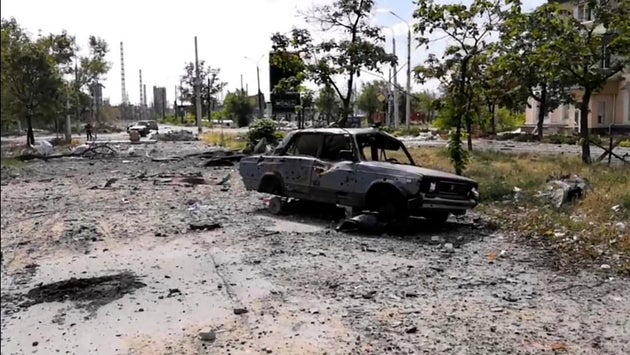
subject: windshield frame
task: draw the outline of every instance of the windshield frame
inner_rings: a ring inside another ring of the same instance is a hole
[[[359,143],[360,138],[368,136],[379,136],[383,138],[391,141],[397,143],[404,153],[409,162],[413,166],[417,166],[404,143],[395,137],[389,134],[379,131],[380,132],[367,133],[355,134],[354,138],[357,149],[358,156],[357,157],[360,161],[371,162],[386,162],[388,161],[376,160],[371,160],[366,157],[363,152],[363,149]],[[378,150],[392,151],[388,149],[381,148]],[[408,164],[400,163],[400,165],[410,165]]]

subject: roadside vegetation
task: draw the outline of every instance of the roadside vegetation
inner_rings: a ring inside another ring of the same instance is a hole
[[[481,203],[477,210],[487,216],[492,225],[538,245],[549,247],[559,253],[558,266],[605,265],[615,268],[622,274],[630,275],[630,169],[623,166],[583,165],[579,158],[556,157],[529,155],[513,155],[485,152],[472,152],[469,165],[465,175],[478,181],[480,186]],[[583,199],[570,206],[555,209],[548,197],[540,196],[548,191],[547,182],[548,178],[574,174],[585,178],[592,188]],[[446,171],[454,171],[445,149],[422,148],[409,150],[417,164]]]

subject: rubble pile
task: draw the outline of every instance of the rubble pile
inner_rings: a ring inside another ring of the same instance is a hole
[[[199,139],[191,132],[186,130],[180,130],[178,131],[171,131],[164,133],[156,133],[150,137],[151,139],[159,141],[195,141]]]

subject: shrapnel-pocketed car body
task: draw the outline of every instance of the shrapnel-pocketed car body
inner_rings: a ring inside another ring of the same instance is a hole
[[[383,219],[403,218],[409,216],[421,216],[443,224],[450,214],[460,215],[476,206],[479,198],[477,182],[468,178],[440,171],[417,166],[403,143],[393,136],[377,128],[345,129],[341,128],[300,129],[289,133],[272,154],[246,157],[240,161],[239,172],[247,189],[279,196],[349,207],[356,211],[375,211]]]

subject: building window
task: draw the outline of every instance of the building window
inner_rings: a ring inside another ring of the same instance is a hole
[[[562,119],[564,120],[568,120],[569,118],[569,105],[565,105],[567,104],[563,105],[562,114]]]
[[[592,19],[592,10],[588,7],[586,3],[582,3],[577,5],[577,9],[576,18],[581,21],[591,21]]]
[[[598,124],[602,124],[606,122],[606,102],[602,101],[601,100],[598,104],[598,117],[597,122]]]

